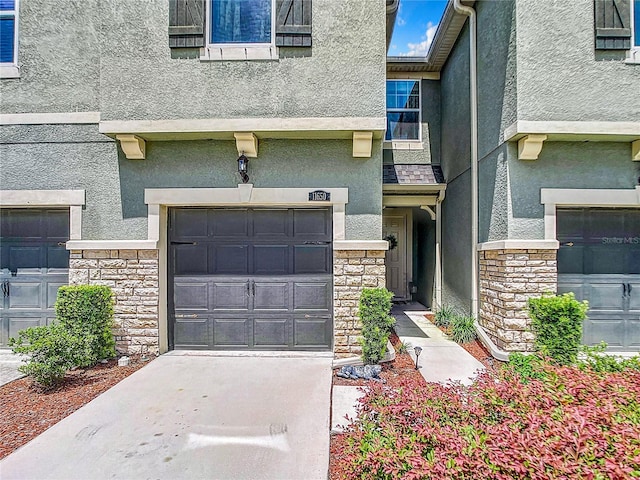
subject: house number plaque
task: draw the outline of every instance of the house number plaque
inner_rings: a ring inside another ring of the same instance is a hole
[[[315,190],[317,191],[309,192],[309,201],[330,201],[330,196],[331,196],[330,192],[328,192],[320,190]]]

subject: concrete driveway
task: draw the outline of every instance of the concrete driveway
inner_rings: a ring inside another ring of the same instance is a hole
[[[331,357],[283,358],[164,355],[158,358],[0,462],[0,479],[11,479],[266,479],[326,479],[328,470],[331,373]]]

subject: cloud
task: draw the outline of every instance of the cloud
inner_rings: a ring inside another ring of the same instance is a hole
[[[408,43],[407,46],[409,50],[408,52],[399,54],[402,56],[426,56],[427,53],[435,35],[438,25],[431,22],[429,22],[424,36],[423,35],[424,41],[417,43]]]

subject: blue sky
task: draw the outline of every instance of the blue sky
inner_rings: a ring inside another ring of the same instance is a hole
[[[447,2],[446,0],[400,0],[399,9],[388,55],[393,56],[407,55],[412,56],[422,56],[426,55]]]

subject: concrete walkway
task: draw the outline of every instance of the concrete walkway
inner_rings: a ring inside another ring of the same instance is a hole
[[[419,358],[420,372],[427,382],[437,382],[445,384],[455,380],[467,385],[471,384],[477,372],[484,370],[484,366],[458,344],[448,339],[438,328],[425,318],[425,313],[430,313],[424,306],[416,302],[394,305],[392,314],[396,320],[394,330],[401,340],[411,346],[409,353],[415,362],[413,347],[419,346],[423,349]],[[341,432],[348,423],[344,415],[355,418],[357,401],[363,394],[357,386],[334,386],[332,394],[332,413],[331,424],[332,432]]]
[[[414,347],[419,346],[423,349],[419,358],[420,372],[426,381],[444,383],[452,381],[458,381],[466,385],[471,384],[477,372],[484,370],[483,364],[477,360],[459,345],[446,337],[439,328],[424,317],[425,313],[430,313],[424,306],[416,302],[394,305],[392,314],[396,320],[394,329],[401,341],[410,344],[409,352],[415,361]]]
[[[11,350],[0,349],[0,386],[4,385],[12,381],[25,376],[18,371],[18,367],[22,365],[21,356],[13,353]]]
[[[188,356],[163,355],[132,375],[0,462],[1,479],[201,479],[327,479],[329,458],[329,411],[332,358],[322,357],[289,358]]]

